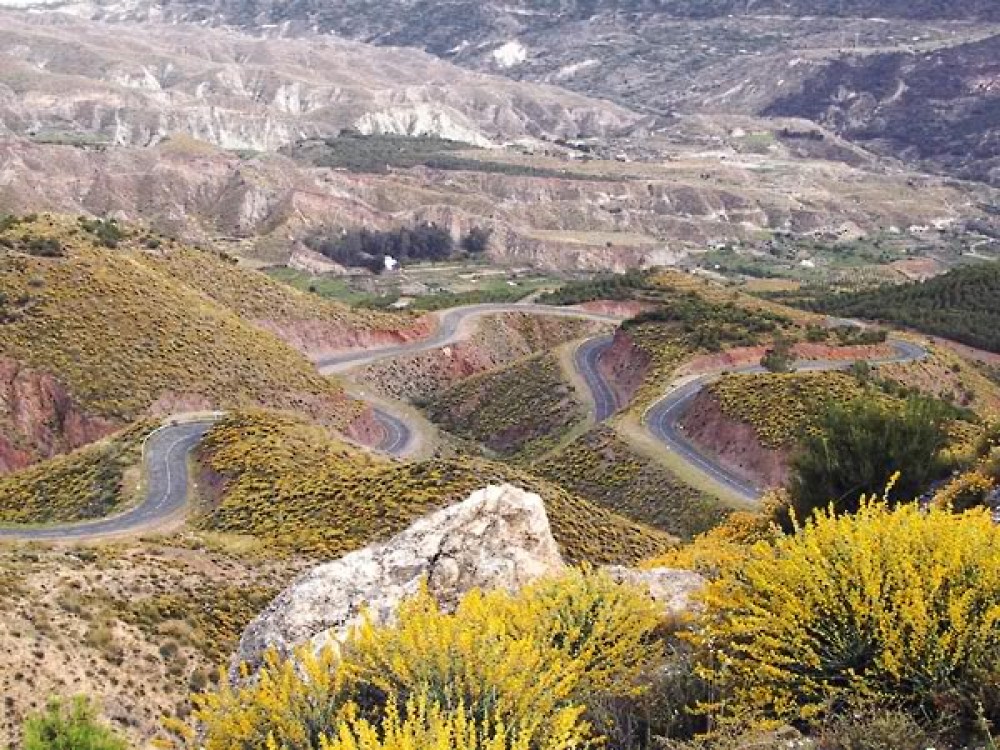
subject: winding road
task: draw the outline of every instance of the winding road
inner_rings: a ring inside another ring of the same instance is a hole
[[[658,441],[692,467],[730,492],[747,501],[757,500],[766,488],[759,487],[742,475],[726,467],[687,438],[679,423],[690,405],[705,386],[727,373],[745,374],[766,372],[759,364],[713,372],[677,383],[647,410],[644,420],[647,431]],[[607,343],[602,346],[595,340],[580,347],[577,358],[578,369],[595,395],[595,401],[602,403],[596,396],[599,391],[613,391],[596,366],[596,362]],[[928,354],[923,347],[903,340],[892,339],[888,342],[895,352],[891,356],[866,360],[872,366],[909,362],[925,358]],[[803,372],[840,371],[849,369],[855,362],[847,360],[798,360],[791,365],[794,371]]]
[[[80,542],[151,530],[181,515],[187,502],[189,480],[188,471],[188,456],[215,421],[207,419],[199,421],[165,426],[151,433],[146,440],[143,451],[146,472],[145,497],[140,504],[122,513],[95,521],[39,527],[0,527],[0,541],[7,539],[22,541],[63,541]]]
[[[466,337],[463,323],[489,315],[508,313],[522,313],[579,319],[614,324],[620,324],[622,317],[590,312],[579,308],[517,303],[507,304],[497,303],[457,307],[441,312],[438,316],[438,328],[431,337],[408,343],[376,349],[348,351],[316,360],[315,364],[323,374],[340,373],[382,360],[434,350],[456,343]]]
[[[188,455],[214,423],[214,418],[163,426],[148,437],[143,452],[146,475],[145,497],[139,505],[115,516],[89,522],[39,527],[0,527],[0,540],[80,542],[151,530],[183,515],[188,495]],[[386,359],[433,350],[455,343],[468,335],[467,322],[487,315],[515,312],[573,318],[613,324],[621,323],[622,318],[575,308],[517,304],[484,304],[453,308],[438,314],[439,329],[428,339],[371,350],[355,350],[323,358],[315,363],[323,374],[339,373]],[[688,406],[706,384],[724,374],[719,371],[677,384],[647,411],[644,424],[651,435],[696,470],[746,500],[758,499],[761,489],[719,463],[687,439],[678,423]],[[593,396],[596,421],[605,422],[622,408],[617,393],[600,371],[598,360],[614,340],[608,334],[585,340],[575,352],[574,363]],[[381,403],[373,408],[375,419],[384,435],[376,449],[393,456],[406,456],[414,442],[415,431],[402,412],[395,413]],[[868,362],[874,365],[923,359],[927,353],[921,346],[899,340],[889,341],[896,354]],[[793,368],[802,371],[823,371],[848,369],[852,363],[847,361],[798,361]],[[728,372],[762,372],[762,367],[743,367]]]

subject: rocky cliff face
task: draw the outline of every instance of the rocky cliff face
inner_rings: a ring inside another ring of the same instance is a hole
[[[373,545],[306,572],[281,593],[245,631],[233,660],[231,678],[239,678],[239,665],[258,668],[266,650],[273,647],[283,654],[308,641],[317,647],[344,636],[361,619],[363,611],[377,623],[390,623],[400,602],[414,594],[423,582],[444,608],[455,607],[463,594],[473,588],[516,590],[533,580],[558,573],[565,566],[551,531],[542,498],[509,485],[486,487],[462,502],[428,516],[385,543]],[[665,613],[677,614],[690,608],[690,598],[705,585],[704,578],[692,572],[663,569],[644,571],[610,568],[608,572],[617,580],[647,588],[652,598],[663,605]]]
[[[75,403],[66,390],[52,375],[25,367],[10,358],[0,357],[0,473],[16,470],[42,459],[73,450],[110,434],[122,426],[108,420],[88,415]]]
[[[623,108],[560,90],[474,75],[416,50],[380,49],[328,37],[305,40],[263,40],[234,32],[179,26],[141,25],[117,28],[64,17],[30,17],[0,10],[0,117],[7,130],[49,140],[118,145],[151,145],[179,132],[224,148],[272,151],[299,138],[334,134],[351,126],[365,132],[439,135],[480,144],[532,136],[598,136],[632,127],[640,119]]]

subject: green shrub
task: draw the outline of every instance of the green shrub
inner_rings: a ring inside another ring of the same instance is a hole
[[[88,699],[80,695],[67,702],[52,698],[45,710],[27,718],[24,725],[23,750],[126,750],[127,742],[98,720],[96,708]]]
[[[886,497],[889,501],[917,497],[945,468],[939,455],[949,439],[944,428],[946,410],[937,402],[922,398],[911,398],[900,409],[877,402],[859,399],[847,404],[830,403],[821,419],[816,433],[807,436],[792,464],[793,476],[791,485],[792,507],[799,519],[804,519],[816,510],[831,504],[838,512],[854,512],[861,497],[880,493],[894,475],[899,475],[899,481]]]

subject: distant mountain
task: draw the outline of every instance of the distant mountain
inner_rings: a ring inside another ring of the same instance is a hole
[[[847,57],[834,61],[811,77],[799,91],[777,100],[765,110],[765,114],[809,118],[876,151],[893,154],[926,167],[1000,185],[1000,35],[984,41],[921,54],[898,53],[860,57]]]
[[[1000,34],[1000,3],[990,0],[518,0],[511,1],[367,0],[130,0],[39,3],[107,20],[169,20],[238,27],[271,36],[332,34],[385,47],[414,47],[464,67],[520,80],[553,84],[585,95],[609,99],[638,112],[659,115],[706,112],[744,115],[793,114],[809,117],[866,146],[937,171],[997,183],[996,161],[1000,156],[996,127],[1000,87],[997,65]],[[23,5],[34,0],[0,0]]]

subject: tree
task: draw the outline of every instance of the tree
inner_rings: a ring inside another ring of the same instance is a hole
[[[764,356],[761,361],[761,365],[770,372],[778,373],[782,373],[790,371],[794,361],[791,342],[785,337],[779,335],[775,337],[773,346],[766,351]]]
[[[98,720],[96,708],[85,696],[78,696],[67,702],[54,698],[50,700],[45,710],[27,718],[23,729],[23,750],[127,750],[127,742]]]
[[[832,503],[836,512],[855,512],[863,495],[881,495],[893,476],[898,473],[899,479],[886,498],[892,502],[899,498],[914,498],[945,470],[939,455],[947,440],[943,426],[947,413],[945,406],[927,398],[910,397],[901,408],[892,408],[878,402],[862,399],[846,404],[831,403],[821,418],[818,431],[807,438],[792,462],[793,477],[791,485],[792,507],[800,521]]]
[[[463,237],[461,244],[462,248],[470,255],[482,255],[488,249],[492,231],[490,228],[474,227]]]

